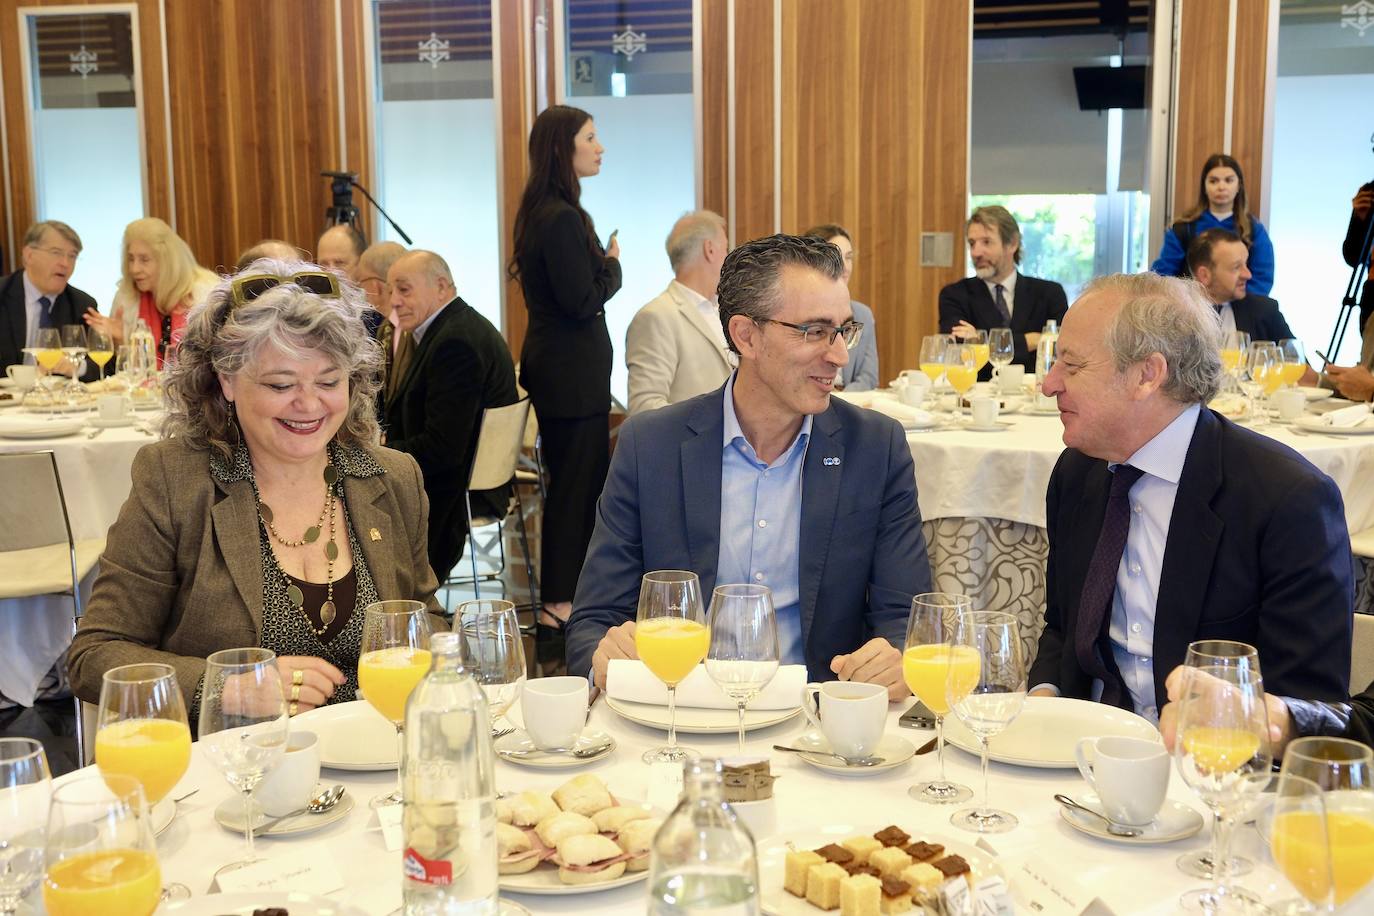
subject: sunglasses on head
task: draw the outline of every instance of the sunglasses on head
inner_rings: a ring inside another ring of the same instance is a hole
[[[258,274],[236,278],[231,283],[231,298],[235,308],[242,306],[260,297],[272,289],[284,284],[293,283],[309,292],[322,297],[341,297],[338,277],[332,273],[324,271],[305,271],[285,277],[262,274]]]

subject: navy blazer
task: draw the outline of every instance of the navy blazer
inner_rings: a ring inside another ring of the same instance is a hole
[[[1236,329],[1249,334],[1252,340],[1276,341],[1295,337],[1282,313],[1276,300],[1269,297],[1251,293],[1240,299],[1231,302]]]
[[[1208,409],[1202,409],[1182,469],[1167,538],[1157,598],[1153,643],[1153,672],[1158,706],[1167,698],[1164,682],[1170,672],[1184,661],[1189,642],[1200,639],[1234,639],[1257,647],[1267,692],[1319,700],[1344,700],[1348,694],[1354,603],[1352,556],[1341,496],[1336,484],[1293,450],[1269,438],[1240,427]],[[1105,514],[1111,476],[1106,462],[1069,448],[1062,454],[1052,474],[1047,493],[1048,553],[1045,626],[1028,684],[1054,683],[1066,697],[1089,698],[1093,679],[1078,665],[1073,641],[1080,595]]]
[[[809,676],[814,680],[831,680],[830,661],[879,635],[901,649],[913,594],[931,591],[931,571],[921,527],[912,457],[902,428],[892,419],[832,397],[829,408],[814,418],[803,470],[799,569],[801,630]],[[597,510],[595,529],[578,584],[565,640],[569,673],[586,675],[597,645],[609,628],[634,619],[642,574],[659,568],[696,571],[708,607],[718,563],[724,420],[723,387],[692,399],[632,417],[623,425]]]
[[[22,269],[0,280],[0,373],[9,365],[22,363],[28,334],[23,273]],[[97,309],[96,301],[86,293],[68,284],[54,300],[52,311],[55,326],[75,324],[85,326],[83,317],[87,309]],[[99,367],[88,361],[82,380],[91,381],[98,377]]]
[[[1018,274],[1015,285],[1011,321],[1015,350],[1013,362],[1025,366],[1028,373],[1034,373],[1036,353],[1026,346],[1026,333],[1040,333],[1049,319],[1062,323],[1068,304],[1064,288],[1056,282]],[[939,295],[939,328],[941,333],[948,333],[961,319],[981,330],[1006,326],[985,281],[974,275],[943,287]],[[984,367],[979,379],[986,380],[991,377],[991,367]]]

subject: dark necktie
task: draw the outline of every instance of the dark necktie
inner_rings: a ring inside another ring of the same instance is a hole
[[[1117,574],[1129,531],[1130,513],[1128,494],[1131,487],[1143,473],[1140,469],[1121,463],[1114,471],[1107,505],[1100,534],[1087,571],[1079,603],[1074,638],[1075,654],[1081,668],[1095,678],[1103,681],[1102,702],[1119,706],[1130,701],[1114,664],[1109,666],[1106,661],[1111,651],[1103,637],[1108,627]]]
[[[40,306],[40,310],[38,324],[38,328],[51,328],[56,326],[53,319],[52,310],[52,300],[46,296],[40,296],[38,302]]]
[[[1214,304],[1214,308],[1216,313],[1220,318],[1221,314],[1222,316],[1223,304]]]
[[[1003,322],[1009,327],[1011,322],[1011,314],[1006,302],[1004,285],[998,284],[995,287],[995,294],[996,306],[1002,318]]]

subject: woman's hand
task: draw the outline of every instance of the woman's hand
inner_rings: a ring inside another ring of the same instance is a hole
[[[110,336],[113,343],[117,346],[123,342],[123,323],[112,316],[104,316],[93,308],[87,310],[83,315],[83,319],[88,326],[96,329]]]
[[[1358,192],[1356,196],[1352,199],[1352,207],[1356,216],[1361,219],[1363,219],[1368,216],[1374,206],[1374,189],[1365,189]]]
[[[288,712],[293,715],[324,705],[333,695],[337,687],[345,683],[346,678],[338,668],[321,658],[309,656],[279,656],[276,660],[280,675],[284,697],[288,702]]]

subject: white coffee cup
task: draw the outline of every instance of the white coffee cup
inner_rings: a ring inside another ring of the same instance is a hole
[[[1170,757],[1163,743],[1132,737],[1109,736],[1081,739],[1076,747],[1075,755],[1079,771],[1099,797],[1103,811],[1112,821],[1123,825],[1140,826],[1150,824],[1163,804],[1170,776]]]
[[[14,364],[6,367],[6,374],[18,387],[27,389],[32,387],[36,384],[37,374],[37,367],[32,365]]]
[[[998,375],[1000,391],[1007,394],[1020,394],[1023,385],[1026,371],[1024,366],[1019,364],[1010,364],[1000,368]]]
[[[102,420],[113,421],[122,419],[127,416],[131,406],[129,400],[124,394],[104,394],[97,399],[98,414]]]
[[[547,750],[572,747],[583,732],[587,716],[589,689],[587,678],[574,676],[559,676],[525,680],[522,688],[520,710],[526,733],[538,748]]]
[[[275,767],[266,775],[255,791],[254,797],[259,807],[268,817],[280,817],[306,807],[318,784],[321,766],[318,736],[312,731],[291,731],[286,750]]]
[[[1270,398],[1271,402],[1277,411],[1280,418],[1287,421],[1295,420],[1304,413],[1306,406],[1306,397],[1303,392],[1296,389],[1286,389],[1275,392]]]
[[[992,427],[997,423],[1000,407],[1000,403],[996,397],[975,397],[970,401],[972,422],[975,426],[986,427]]]
[[[881,685],[849,681],[832,681],[823,683],[809,683],[803,689],[801,699],[802,709],[813,728],[819,729],[835,753],[848,757],[859,757],[873,754],[882,738],[888,711],[887,689]],[[816,711],[818,696],[819,700],[819,718]]]
[[[1052,396],[1047,396],[1042,393],[1036,393],[1036,410],[1045,411],[1057,410],[1057,399]]]
[[[923,404],[931,386],[929,379],[923,374],[908,377],[905,384],[899,390],[899,397],[903,404],[914,407],[919,407]]]

